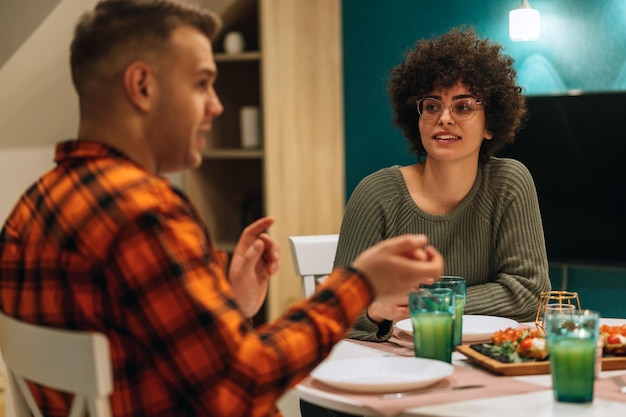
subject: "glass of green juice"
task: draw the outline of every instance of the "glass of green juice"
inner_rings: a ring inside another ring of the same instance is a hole
[[[451,363],[452,347],[451,343],[453,328],[453,317],[455,306],[455,297],[453,291],[447,288],[441,288],[425,289],[421,288],[409,293],[409,307],[413,331],[415,356],[439,360]]]
[[[592,401],[595,375],[596,349],[598,340],[600,316],[598,312],[587,310],[556,310],[552,311],[546,310],[544,321],[547,342],[549,353],[550,369],[552,376],[554,396],[556,400],[561,402],[584,403]]]
[[[466,278],[459,276],[442,276],[438,281],[431,285],[421,285],[421,288],[429,289],[440,288],[448,288],[452,290],[455,296],[455,308],[453,316],[453,328],[452,347],[462,344],[462,332],[464,308],[465,304],[467,283]]]

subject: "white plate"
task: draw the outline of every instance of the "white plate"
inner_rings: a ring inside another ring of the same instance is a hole
[[[520,324],[516,321],[511,319],[500,317],[481,315],[463,315],[463,342],[468,343],[487,340],[491,339],[492,334],[499,330],[503,330],[509,328],[517,328]]]
[[[600,318],[600,324],[602,325],[615,326],[621,326],[625,324],[626,324],[626,319],[614,318]]]
[[[518,327],[519,323],[511,319],[500,317],[480,315],[463,315],[462,343],[469,343],[486,340],[490,339],[492,335],[495,331]],[[405,332],[412,334],[413,332],[412,324],[410,319],[405,319],[395,323],[395,327]]]
[[[413,333],[413,329],[411,320],[410,318],[408,319],[401,320],[395,323],[395,327],[400,330],[405,332],[411,334]]]
[[[311,376],[324,383],[333,387],[352,391],[365,392],[391,392],[415,389],[431,385],[453,373],[454,369],[452,365],[442,361],[411,357],[370,357],[329,360],[324,362],[312,371]]]

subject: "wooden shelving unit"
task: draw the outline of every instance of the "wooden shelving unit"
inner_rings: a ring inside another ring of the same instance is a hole
[[[291,235],[338,233],[344,206],[344,148],[340,0],[234,0],[223,15],[224,29],[214,42],[214,51],[219,73],[215,88],[224,106],[224,114],[214,121],[201,168],[185,174],[185,189],[198,208],[219,248],[232,250],[243,228],[253,217],[268,214],[278,219],[269,232],[280,243],[282,250],[281,272],[271,280],[267,306],[267,318],[272,319],[302,297],[301,284],[294,271],[287,239]],[[239,108],[250,105],[259,106],[262,116],[262,149],[242,149],[240,145]],[[224,54],[222,46],[224,33],[236,29],[244,34],[247,49],[239,54]]]

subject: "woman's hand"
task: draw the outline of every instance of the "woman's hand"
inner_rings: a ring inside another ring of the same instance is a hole
[[[267,293],[269,278],[278,271],[280,259],[280,248],[277,242],[264,231],[274,223],[274,218],[264,217],[247,226],[242,233],[234,252],[230,263],[229,276],[230,282],[234,290],[236,300],[240,308],[246,317],[251,317],[258,312],[262,305]]]
[[[379,324],[385,320],[393,321],[397,321],[405,319],[409,317],[410,313],[408,306],[408,291],[407,293],[384,301],[374,301],[367,307],[367,314],[370,320]],[[428,249],[426,245],[424,247],[418,249],[413,252],[412,257],[418,261],[427,262],[434,256],[426,251],[430,249]]]
[[[394,321],[398,321],[409,317],[408,300],[408,293],[402,296],[384,303],[383,302],[375,301],[370,304],[367,309],[367,316],[372,321],[379,324],[385,320]]]

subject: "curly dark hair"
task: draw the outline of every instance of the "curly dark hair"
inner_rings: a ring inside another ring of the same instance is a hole
[[[419,159],[427,155],[422,143],[418,127],[419,117],[416,107],[416,102],[435,89],[450,88],[460,81],[465,85],[476,98],[484,103],[486,126],[493,135],[492,139],[483,141],[480,151],[480,162],[485,162],[507,144],[514,142],[514,136],[526,115],[525,99],[515,81],[516,72],[513,66],[514,59],[502,53],[502,46],[487,39],[480,40],[471,27],[454,28],[437,39],[426,40],[422,39],[417,42],[415,48],[406,52],[404,62],[392,69],[388,86],[391,104],[395,114],[394,123],[402,130],[410,145],[409,150],[417,155]]]

